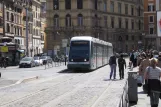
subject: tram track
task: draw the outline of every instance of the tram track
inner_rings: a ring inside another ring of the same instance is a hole
[[[63,82],[70,81],[71,79],[78,78],[78,77],[83,75],[84,74],[80,74],[78,75],[74,75],[70,78],[68,78],[55,84],[51,87],[48,87],[41,89],[29,94],[22,97],[8,102],[4,104],[0,104],[0,106],[4,107],[5,106],[9,105],[9,104],[17,102],[27,98],[29,98],[33,96],[41,93],[56,86],[57,85],[62,83]],[[69,77],[70,74],[63,74],[63,76],[61,75],[57,75],[59,76],[53,77],[55,78],[48,81],[50,81],[54,81],[52,80],[57,79],[60,77],[66,77],[68,75]],[[44,82],[40,82],[42,83],[47,82],[47,81],[42,81]]]
[[[86,79],[85,79],[82,84],[81,82],[80,84],[81,80],[79,80],[79,82],[74,85],[79,86],[69,91],[62,93],[62,95],[58,95],[60,96],[54,98],[55,100],[59,100],[65,96],[67,96],[73,93],[74,92],[75,92],[81,88],[82,87],[86,85],[92,81],[92,80],[96,78],[95,76],[93,75],[97,75],[99,71],[100,70],[96,71],[95,70],[94,74],[91,75],[90,73],[86,74],[87,75],[83,74],[75,75],[75,74],[70,78],[67,79],[63,81],[63,82],[67,82],[66,83],[70,81],[73,81],[73,79],[78,79],[79,76],[79,78],[80,79],[80,77],[83,78],[82,76],[86,76]],[[5,107],[9,105],[12,105],[13,103],[20,102],[25,99],[30,98],[33,96],[35,96],[42,93],[46,91],[47,93],[47,91],[52,89],[53,88],[57,85],[61,84],[62,82],[60,82],[56,84],[55,83],[53,87],[50,87],[39,90],[33,93],[27,95],[18,99],[14,100],[11,101],[2,105],[0,105],[0,106]],[[68,75],[70,75],[69,73]],[[95,78],[93,78],[94,76]],[[73,87],[72,85],[71,87]]]

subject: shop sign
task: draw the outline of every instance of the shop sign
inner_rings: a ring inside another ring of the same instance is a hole
[[[1,48],[1,52],[8,52],[8,46],[2,46]]]

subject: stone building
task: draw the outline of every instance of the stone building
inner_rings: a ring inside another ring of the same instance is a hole
[[[67,46],[63,44],[68,44],[71,37],[75,36],[88,35],[92,36],[96,38],[99,38],[103,40],[108,41],[112,43],[116,52],[128,52],[132,50],[133,49],[138,49],[142,48],[143,44],[143,35],[143,23],[144,25],[143,18],[143,0],[47,0],[47,26],[46,30],[47,36],[47,50],[55,50],[59,51],[63,48]]]

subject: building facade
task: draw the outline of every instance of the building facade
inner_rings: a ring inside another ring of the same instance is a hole
[[[33,16],[33,51],[34,55],[37,54],[43,53],[43,48],[44,48],[41,44],[41,19],[40,15],[41,11],[40,13],[41,8],[41,4],[40,0],[33,0],[32,6]]]
[[[157,38],[157,34],[156,19],[156,0],[144,0],[144,22],[145,38],[145,44],[147,47],[145,48],[150,49],[155,49],[159,48],[157,46],[157,41],[156,43]]]
[[[67,0],[63,1],[59,0],[48,0],[47,3],[47,26],[46,30],[47,36],[47,47],[48,51],[54,50],[59,51],[63,48],[67,46],[71,37],[76,36],[87,35],[102,39],[103,40],[108,41],[112,43],[116,52],[129,52],[134,49],[138,49],[142,47],[143,45],[143,24],[143,0],[108,0]]]
[[[24,45],[25,38],[23,34],[23,16],[22,12],[23,8],[22,6],[22,2],[18,0],[15,1],[11,0],[7,0],[9,1],[5,2],[5,11],[4,9],[5,15],[4,17],[5,23],[3,26],[5,26],[5,29],[2,30],[6,33],[2,36],[4,36],[12,38],[13,42],[14,42],[20,45],[21,49],[25,49],[25,43]]]
[[[45,31],[46,25],[46,0],[41,0],[41,44],[43,47],[43,51],[47,50],[46,49],[46,35]]]

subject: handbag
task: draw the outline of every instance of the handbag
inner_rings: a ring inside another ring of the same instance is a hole
[[[146,83],[143,85],[143,89],[144,93],[148,93],[148,83]]]

